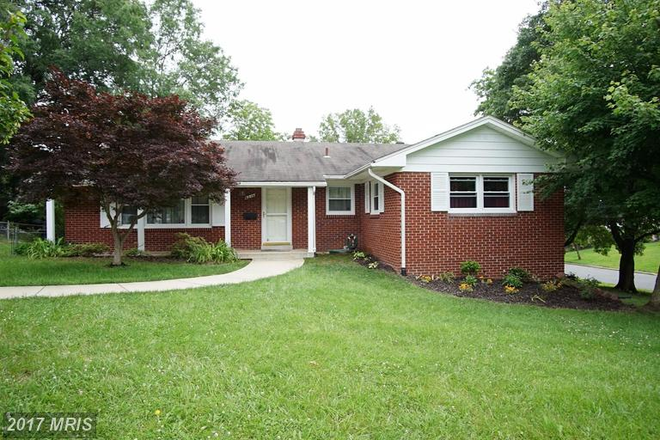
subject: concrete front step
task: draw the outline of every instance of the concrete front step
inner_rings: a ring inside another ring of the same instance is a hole
[[[286,251],[266,250],[236,250],[237,254],[240,259],[261,260],[285,260],[307,258],[313,258],[315,253],[311,253],[306,250],[290,250]]]

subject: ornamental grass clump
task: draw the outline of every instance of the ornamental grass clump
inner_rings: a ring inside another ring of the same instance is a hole
[[[184,260],[188,262],[200,264],[215,263],[227,263],[234,262],[238,260],[235,250],[221,240],[216,243],[210,243],[201,237],[194,237],[186,233],[177,233],[176,240],[172,247],[171,252],[172,257]]]

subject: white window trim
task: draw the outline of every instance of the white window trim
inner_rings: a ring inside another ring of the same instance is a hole
[[[476,213],[483,214],[503,214],[516,213],[516,186],[515,175],[509,174],[491,174],[459,173],[449,173],[450,183],[452,177],[476,177],[477,208],[451,208],[451,188],[446,195],[449,197],[449,213],[464,214],[472,214]],[[486,208],[483,206],[484,198],[483,181],[484,177],[497,177],[508,178],[509,196],[509,208]]]
[[[348,184],[332,183],[334,184],[329,184],[325,191],[326,195],[326,215],[340,215],[355,215],[355,184]],[[329,195],[330,191],[328,190],[332,187],[350,187],[351,199],[351,209],[347,211],[331,211],[329,205],[330,200]]]
[[[380,182],[374,181],[370,181],[370,215],[378,215],[384,212],[384,185]],[[375,196],[376,192],[378,193],[379,205],[379,209],[375,209]],[[377,188],[377,191],[374,190]]]
[[[192,224],[192,199],[190,198],[185,199],[185,210],[184,217],[185,221],[184,223],[168,224],[149,224],[145,215],[144,220],[144,225],[145,229],[209,229],[213,227],[213,210],[212,203],[214,202],[209,201],[209,223]],[[101,228],[109,228],[109,225],[106,226],[107,220],[105,222],[101,218]],[[126,224],[122,224],[118,226],[121,229],[126,229],[130,226]],[[106,216],[101,207],[100,214],[102,216]],[[225,226],[223,225],[217,225],[216,227],[221,226]],[[112,209],[114,209],[113,205]]]

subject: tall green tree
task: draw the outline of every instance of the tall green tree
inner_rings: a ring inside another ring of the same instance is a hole
[[[233,103],[229,110],[230,129],[224,133],[223,137],[227,139],[236,140],[241,140],[280,141],[286,139],[283,134],[276,132],[271,113],[268,109],[260,107],[255,103],[245,100],[241,100]]]
[[[521,118],[524,129],[534,135],[542,148],[561,150],[572,159],[543,181],[548,190],[567,188],[567,204],[580,207],[586,216],[608,226],[621,256],[617,288],[634,292],[634,252],[650,235],[660,233],[660,82],[660,0],[569,0],[551,4],[544,18],[546,26],[541,37],[549,43],[539,48],[541,56],[529,78],[529,87],[514,87],[514,107],[525,111]]]
[[[67,74],[92,84],[101,90],[139,89],[140,83],[141,60],[153,43],[146,6],[137,0],[15,0],[16,6],[28,17],[25,28],[27,36],[20,46],[26,57],[19,62],[13,80],[21,92],[21,96],[29,103],[34,102],[48,79],[49,67],[55,66]]]
[[[23,26],[25,22],[25,16],[19,12],[14,12],[4,9],[0,9],[0,143],[7,143],[11,137],[18,129],[21,123],[29,117],[29,112],[27,106],[20,98],[9,79],[14,70],[14,58],[22,59],[23,55],[19,47],[19,39],[24,36]]]
[[[319,128],[319,140],[326,142],[372,143],[394,143],[399,141],[400,128],[396,125],[390,126],[384,123],[381,116],[371,106],[366,112],[359,109],[350,109],[340,113],[334,113],[326,115],[321,122]]]
[[[153,39],[153,44],[141,62],[143,79],[140,90],[152,96],[178,95],[192,104],[206,117],[212,117],[222,124],[227,124],[229,108],[236,99],[242,87],[237,70],[231,63],[231,58],[224,54],[221,48],[202,36],[203,28],[199,10],[195,8],[191,0],[154,0],[148,11]]]
[[[526,17],[519,27],[518,32],[517,42],[506,54],[501,64],[495,69],[487,68],[483,73],[481,78],[474,81],[471,87],[481,100],[475,113],[493,116],[510,123],[518,123],[525,110],[513,105],[512,99],[514,86],[525,88],[530,82],[528,75],[532,72],[534,63],[540,59],[540,52],[539,48],[547,44],[543,37],[546,27],[544,19],[549,4],[545,1],[537,14]]]
[[[19,47],[19,41],[24,35],[23,26],[26,18],[18,11],[5,2],[0,1],[0,218],[3,214],[4,209],[10,197],[6,188],[11,188],[11,175],[1,168],[3,164],[7,161],[5,145],[17,131],[22,123],[31,115],[26,105],[21,99],[14,86],[9,79],[14,70],[15,59],[21,59],[23,55]]]

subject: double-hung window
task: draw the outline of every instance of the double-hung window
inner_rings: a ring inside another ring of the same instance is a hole
[[[197,197],[193,197],[191,200],[191,224],[203,224],[207,225],[210,221],[210,201],[208,196],[201,196]]]
[[[449,180],[449,211],[457,213],[469,213],[473,212],[492,213],[498,213],[515,212],[514,199],[514,188],[512,176],[490,175],[450,175]]]
[[[381,214],[384,210],[384,188],[382,182],[372,181],[370,186],[371,206],[371,214],[376,215]]]
[[[131,223],[138,215],[137,208],[132,206],[124,206],[121,211],[120,224],[121,225],[129,226]]]
[[[331,185],[327,187],[326,196],[326,215],[355,215],[355,196],[354,185]]]
[[[147,216],[147,225],[185,225],[186,221],[185,216],[186,201],[182,199],[173,206],[159,208],[151,212]]]

